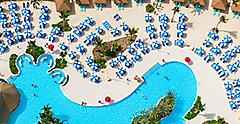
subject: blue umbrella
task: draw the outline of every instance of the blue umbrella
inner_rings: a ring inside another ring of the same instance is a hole
[[[228,46],[228,44],[229,43],[222,41],[218,43],[218,46],[222,48],[224,48]]]
[[[234,99],[235,97],[235,96],[232,90],[228,90],[227,93],[228,100],[229,99]]]
[[[168,26],[167,22],[164,22],[160,23],[160,29],[163,31],[167,30],[167,26]]]
[[[128,31],[129,27],[128,26],[125,22],[122,22],[120,25],[120,26],[124,32]]]
[[[146,31],[147,33],[156,31],[156,29],[154,25],[152,24],[148,24],[150,25],[146,26]]]
[[[168,22],[169,20],[168,16],[166,14],[162,14],[161,16],[160,14],[158,21],[161,22]]]
[[[82,35],[82,28],[81,30],[78,26],[77,28],[73,29],[73,33],[79,37],[79,39]]]
[[[134,52],[136,53],[132,56],[134,56],[133,59],[137,61],[138,61],[142,58],[140,54],[138,52]]]
[[[87,78],[88,73],[86,69],[82,68],[84,69],[80,69],[80,74],[81,74],[83,78]]]
[[[112,33],[113,37],[117,36],[119,33],[119,31],[117,27],[113,28],[112,27],[111,35]]]
[[[90,77],[90,81],[97,83],[100,83],[101,80],[100,77],[96,76],[98,75],[92,74]]]
[[[184,31],[180,30],[181,31],[177,31],[177,37],[180,38],[184,38],[185,34]]]
[[[225,81],[224,86],[226,90],[227,91],[231,91],[232,89],[232,84],[230,82],[226,82]]]
[[[219,72],[218,71],[218,76],[219,74],[220,78],[222,78],[226,77],[228,73],[227,72],[227,71],[222,68],[221,68]]]
[[[235,98],[240,98],[240,89],[237,87],[235,87],[234,90]]]
[[[187,18],[185,14],[184,13],[180,13],[179,17],[178,22],[182,22],[186,21],[186,17]]]
[[[169,45],[170,44],[170,40],[167,38],[163,38],[162,41],[162,45],[165,46]]]
[[[79,45],[75,48],[78,50],[79,50],[79,52],[83,55],[85,52],[86,54],[86,49],[84,48],[85,47],[80,44],[77,44]]]
[[[86,36],[85,40],[84,41],[84,42],[87,46],[91,44],[92,42],[91,38],[89,37],[91,36]]]
[[[18,6],[16,3],[12,2],[11,1],[8,5],[8,9],[11,10],[17,10]]]
[[[159,34],[160,38],[168,38],[169,37],[169,33],[166,31],[160,31]]]
[[[38,18],[39,20],[48,21],[49,19],[49,15],[45,13],[41,13]]]
[[[8,48],[7,47],[4,43],[0,43],[0,53],[2,54],[6,52]]]
[[[95,41],[97,38],[97,37],[96,33],[92,32],[91,31],[88,35],[91,40],[91,41]]]
[[[78,60],[74,60],[74,64],[73,64],[75,69],[78,71],[78,70],[82,69],[82,65],[80,61]]]
[[[111,59],[109,63],[112,68],[116,67],[118,64],[116,60],[112,59],[112,61]]]
[[[68,35],[67,36],[67,40],[71,42],[73,42],[75,40],[75,36],[71,33]]]
[[[7,38],[7,41],[8,45],[13,45],[14,44],[14,40],[11,38]]]
[[[40,29],[38,31],[37,29],[36,37],[38,38],[42,38],[43,40],[46,36],[46,33],[45,33]]]
[[[90,56],[86,57],[85,61],[88,65],[94,62],[93,58],[91,57],[93,56]]]
[[[25,30],[24,34],[24,38],[27,39],[32,38],[32,34],[29,30]]]
[[[148,22],[152,22],[153,21],[153,17],[149,14],[146,14],[145,17],[145,21]]]
[[[13,17],[11,20],[11,24],[15,25],[16,24],[20,24],[21,20],[17,17]]]
[[[177,30],[181,30],[182,31],[186,30],[186,24],[182,22],[181,22],[177,24]]]
[[[224,36],[224,37],[223,41],[229,44],[233,42],[232,38],[228,35]]]
[[[195,48],[194,51],[194,53],[200,56],[201,57],[205,54],[205,50],[201,47],[197,48]]]
[[[238,109],[238,106],[236,101],[229,101],[229,103],[230,107],[233,111]]]
[[[240,53],[240,45],[236,46],[234,46],[234,50],[236,53]]]
[[[119,53],[117,57],[117,60],[120,62],[124,62],[122,61],[126,60],[127,57],[121,53]]]
[[[24,8],[21,10],[21,14],[24,16],[30,16],[32,14],[30,9],[26,8]]]
[[[0,19],[1,23],[2,28],[7,28],[7,26],[8,22],[4,19],[5,20],[1,20]]]
[[[94,63],[89,64],[90,67],[92,71],[93,71],[97,72],[99,69],[99,68],[97,64],[93,62]]]
[[[140,48],[143,44],[144,46],[144,42],[140,39],[139,39],[135,41],[134,46],[136,49]]]
[[[77,55],[78,54],[74,51],[70,51],[70,53],[68,54],[71,59],[75,59]]]
[[[10,10],[10,15],[13,17],[17,17],[17,13],[16,10]]]
[[[131,61],[129,60],[125,60],[125,65],[128,69],[129,68],[133,65]]]
[[[152,50],[159,49],[161,48],[161,45],[159,41],[156,41],[152,42],[152,44],[150,46]]]
[[[86,26],[85,22],[81,22],[79,26],[79,29],[82,31],[86,29],[87,28],[87,24]]]
[[[40,20],[39,23],[39,27],[42,28],[46,28],[46,23],[47,25],[46,21],[42,20]]]
[[[240,60],[238,60],[234,63],[236,67],[240,68]]]
[[[62,42],[59,44],[59,48],[62,50],[67,50],[68,48],[68,46],[64,43],[66,42]]]
[[[174,42],[175,47],[176,46],[183,47],[185,46],[185,43],[183,39],[176,39]]]
[[[98,34],[102,34],[103,32],[103,30],[101,26],[98,26],[96,29],[96,30]]]
[[[218,33],[214,31],[210,31],[208,34],[208,37],[215,41],[216,40],[218,39]]]
[[[157,34],[153,31],[151,32],[149,32],[149,38],[152,39],[156,38],[157,36]]]
[[[88,25],[93,26],[95,22],[92,17],[86,17],[86,19],[84,20]]]
[[[25,22],[23,25],[23,28],[26,30],[32,30],[33,28],[33,24],[32,23],[28,21],[29,22]]]
[[[116,74],[119,76],[124,76],[122,75],[126,74],[126,71],[123,67],[119,67],[117,70]]]
[[[55,42],[56,40],[56,36],[55,38],[53,34],[49,34],[48,39],[50,42]]]
[[[217,46],[213,46],[210,50],[210,52],[217,56],[219,55],[221,51],[219,47]]]
[[[218,62],[214,62],[211,66],[217,73],[221,68],[221,67]]]
[[[57,35],[62,36],[63,35],[60,28],[58,27],[54,27],[51,31],[51,32],[53,35]]]
[[[41,13],[48,13],[49,9],[48,6],[44,5],[42,5],[41,9]]]
[[[10,30],[6,28],[5,28],[3,32],[2,33],[3,37],[8,38],[8,37],[12,37],[13,34],[12,34],[11,30]]]
[[[207,63],[213,60],[214,60],[214,58],[212,54],[211,53],[207,53],[205,57],[204,58],[204,59]]]
[[[24,17],[23,15],[24,22],[26,22],[31,21],[31,17],[29,15],[25,15]]]
[[[23,42],[24,40],[24,36],[18,33],[17,33],[14,38],[15,40],[15,41],[19,42]]]
[[[213,44],[211,43],[209,38],[208,38],[203,41],[203,45],[206,47],[209,47]]]
[[[234,64],[228,64],[227,66],[228,70],[232,73],[235,73],[237,69]]]
[[[144,55],[148,53],[149,53],[149,49],[145,44],[141,49],[141,51]]]
[[[0,8],[0,12],[3,12],[3,9],[1,5]]]
[[[239,87],[240,85],[240,79],[238,78],[239,79],[234,79],[233,85],[235,86],[233,87]]]
[[[131,54],[135,52],[134,46],[133,48],[131,45],[127,47],[127,51]]]

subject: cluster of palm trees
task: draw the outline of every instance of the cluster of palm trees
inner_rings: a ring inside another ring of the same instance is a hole
[[[39,119],[38,124],[63,124],[64,121],[62,121],[59,119],[55,117],[53,117],[53,112],[52,114],[51,107],[49,105],[45,105],[42,110],[44,111],[41,113],[39,113],[40,117],[40,121]]]
[[[129,37],[130,41],[134,41],[136,39],[137,35],[139,29],[134,27],[133,28],[129,28],[127,33],[125,34]]]
[[[159,123],[161,119],[169,115],[172,111],[175,104],[175,95],[172,91],[168,91],[165,97],[161,99],[158,103],[154,108],[150,108],[146,110],[145,110],[138,115],[133,118],[132,124],[155,124]]]
[[[218,25],[219,27],[219,24],[223,23],[227,23],[227,22],[229,19],[224,15],[223,15],[219,17],[219,20],[217,24],[214,28],[211,29],[214,31],[219,32]]]

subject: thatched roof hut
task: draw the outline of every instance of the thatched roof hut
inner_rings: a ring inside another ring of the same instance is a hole
[[[126,4],[128,3],[128,0],[114,0],[114,3],[117,4],[121,3]]]
[[[186,1],[184,0],[171,0],[174,2],[184,3]]]
[[[89,0],[76,0],[76,3],[79,5],[89,5],[90,4]]]
[[[240,12],[240,1],[236,2],[236,4],[232,4],[231,10],[234,12]]]
[[[9,115],[11,112],[12,111],[18,106],[19,100],[19,94],[17,90],[14,85],[6,83],[7,82],[1,82],[0,85],[0,112],[1,110],[0,119],[0,124],[6,123]]]
[[[225,11],[227,8],[227,0],[212,0],[212,5],[211,6],[215,9],[217,9]]]
[[[107,0],[93,0],[93,3],[96,4],[107,4]]]
[[[56,8],[57,12],[71,11],[69,10],[71,10],[70,5],[70,1],[68,0],[55,0]]]
[[[193,0],[193,4],[196,5],[194,4],[199,4],[201,6],[205,6],[206,4],[205,5],[205,0]]]

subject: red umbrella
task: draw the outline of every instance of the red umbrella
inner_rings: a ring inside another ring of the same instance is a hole
[[[189,57],[186,57],[185,60],[185,62],[189,63],[191,60]]]
[[[48,44],[48,50],[49,48],[52,52],[54,48],[54,47],[53,43],[52,45],[51,43],[49,46]]]
[[[105,98],[106,103],[107,102],[111,102],[111,98],[108,96],[106,97]]]

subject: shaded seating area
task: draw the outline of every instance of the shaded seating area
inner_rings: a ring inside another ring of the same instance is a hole
[[[136,6],[142,6],[143,3],[142,0],[135,0],[136,4]]]
[[[201,8],[205,6],[206,4],[205,5],[205,0],[193,0],[194,10],[195,12],[200,13],[201,12]]]
[[[124,10],[124,5],[128,3],[128,0],[114,0],[114,2],[117,6],[119,11],[120,10]]]
[[[96,10],[101,10],[101,12],[103,8],[104,7],[102,6],[107,4],[107,0],[93,0],[94,5],[95,3]]]
[[[233,4],[232,3],[231,9],[233,13],[233,18],[235,18],[239,19],[240,15],[240,1],[237,2]]]
[[[10,84],[8,84],[8,83],[4,81],[0,81],[0,108],[1,112],[0,117],[0,123],[2,124],[7,123],[8,117],[11,112],[18,106],[19,100],[19,93],[14,85]]]
[[[219,16],[221,11],[225,11],[227,8],[227,0],[212,0],[212,4],[211,7],[213,7],[214,11],[213,10],[213,15],[215,15]]]
[[[70,8],[70,4],[69,0],[55,0],[55,3],[57,12],[59,12],[70,11],[71,9]]]
[[[79,6],[80,7],[80,11],[86,11],[86,5],[87,7],[90,3],[89,0],[76,0],[76,2]]]
[[[175,6],[180,7],[185,3],[185,0],[172,0],[175,4]]]

